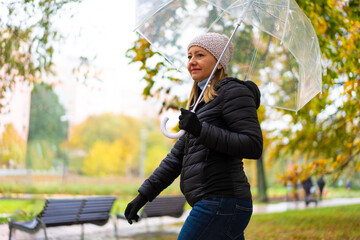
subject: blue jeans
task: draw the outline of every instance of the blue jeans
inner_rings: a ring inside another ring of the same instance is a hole
[[[250,220],[252,213],[252,200],[244,200],[232,198],[206,198],[196,203],[192,209],[183,226],[178,237],[178,240],[224,240],[228,239],[235,240],[240,240],[244,239],[244,231]]]

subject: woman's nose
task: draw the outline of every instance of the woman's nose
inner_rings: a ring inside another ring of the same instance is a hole
[[[189,59],[188,64],[194,64],[195,63],[195,59],[192,57],[190,58]]]

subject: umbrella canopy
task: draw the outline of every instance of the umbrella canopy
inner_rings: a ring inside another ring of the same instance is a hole
[[[216,32],[230,36],[236,24],[243,20],[244,24],[240,25],[232,41],[234,45],[234,55],[233,60],[230,64],[230,75],[246,80],[250,79],[258,84],[262,95],[262,105],[297,111],[321,91],[322,74],[321,65],[321,54],[317,37],[312,24],[294,0],[137,0],[136,31],[149,41],[155,49],[161,53],[168,61],[181,71],[186,68],[187,45],[195,36],[208,32]]]

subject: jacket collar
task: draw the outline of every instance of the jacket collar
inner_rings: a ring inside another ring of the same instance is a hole
[[[260,102],[261,94],[257,85],[253,82],[249,80],[246,81],[240,80],[236,78],[231,77],[227,77],[220,81],[215,87],[215,91],[216,91],[226,84],[231,81],[235,81],[240,83],[244,85],[253,93],[253,97],[255,102],[256,108],[257,109],[259,108]]]
[[[214,88],[216,89],[214,90],[218,90],[219,89],[226,84],[231,81],[239,81],[241,80],[231,77],[227,77],[223,79],[218,83],[216,84]]]

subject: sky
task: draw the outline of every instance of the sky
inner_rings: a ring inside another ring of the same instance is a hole
[[[60,51],[56,54],[55,59],[58,73],[56,77],[63,82],[57,90],[64,105],[68,106],[70,120],[75,124],[85,120],[87,116],[106,112],[121,113],[132,116],[141,117],[158,117],[159,105],[152,101],[145,101],[141,95],[145,82],[140,80],[144,74],[138,71],[139,64],[128,64],[131,60],[125,57],[126,50],[130,48],[133,42],[137,39],[137,35],[134,31],[135,25],[135,1],[95,0],[85,0],[70,11],[75,13],[73,18],[62,17],[55,25],[66,38],[59,47]],[[88,88],[78,82],[72,73],[72,69],[78,62],[78,56],[86,56],[90,59],[96,56],[95,60],[91,61],[92,66],[100,73],[101,82],[93,79],[87,80]]]

